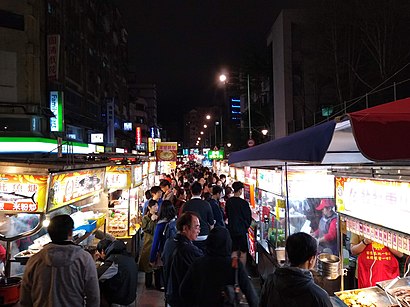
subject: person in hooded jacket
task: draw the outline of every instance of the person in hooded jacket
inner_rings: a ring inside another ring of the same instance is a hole
[[[41,251],[31,257],[28,261],[25,270],[21,286],[20,295],[20,306],[49,307],[61,306],[62,307],[85,306],[100,307],[100,294],[97,274],[94,261],[91,255],[80,246],[75,244],[71,241],[74,222],[69,215],[59,215],[52,218],[48,227],[48,232],[51,239],[51,243],[45,245]]]
[[[185,276],[180,286],[180,296],[185,302],[187,306],[199,307],[212,306],[222,306],[221,293],[225,286],[235,284],[235,270],[232,266],[231,249],[232,251],[232,241],[228,230],[224,227],[218,227],[211,230],[206,242],[206,250],[207,252],[205,256],[197,259],[193,262]],[[254,287],[250,281],[245,267],[238,260],[238,281],[240,289],[245,296],[249,305],[256,307],[259,300]]]
[[[104,249],[99,253],[103,256],[104,261],[97,269],[102,299],[102,306],[110,306],[111,304],[124,305],[126,306],[131,304],[136,300],[137,280],[137,276],[138,272],[137,265],[133,257],[127,252],[125,242],[118,240],[114,240],[104,251]],[[103,242],[99,242],[104,246]]]
[[[274,273],[269,275],[261,291],[260,307],[298,307],[302,306],[307,307],[332,307],[329,296],[326,291],[314,283],[313,277],[310,271],[315,265],[318,246],[317,241],[311,236],[305,233],[299,232],[288,237],[285,247],[290,265],[289,267],[277,268]]]

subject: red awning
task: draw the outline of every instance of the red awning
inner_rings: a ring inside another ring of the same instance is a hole
[[[354,112],[349,114],[351,122],[353,133],[358,147],[364,156],[370,160],[377,161],[399,161],[410,160],[410,98],[406,98],[374,107]]]

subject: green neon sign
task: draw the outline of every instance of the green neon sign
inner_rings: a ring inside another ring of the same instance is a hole
[[[224,150],[209,150],[208,153],[208,159],[211,160],[223,160],[224,158]]]

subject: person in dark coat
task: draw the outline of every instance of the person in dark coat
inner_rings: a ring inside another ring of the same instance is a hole
[[[195,258],[204,256],[202,250],[193,244],[193,242],[198,236],[200,229],[200,223],[197,214],[193,212],[185,212],[178,218],[176,226],[178,232],[173,240],[168,239],[165,245],[163,256],[165,274],[167,278],[166,283],[166,300],[169,305],[173,307],[188,307],[182,300],[179,293],[179,287],[189,267],[195,259]]]
[[[213,214],[215,222],[215,226],[225,227],[224,219],[223,215],[224,213],[220,206],[219,198],[220,199],[221,198],[222,188],[221,186],[216,185],[212,187],[212,196],[211,198],[207,200],[211,207]]]
[[[204,251],[205,249],[205,241],[209,233],[210,229],[212,229],[215,223],[214,218],[210,204],[206,201],[201,199],[202,185],[198,182],[194,182],[191,187],[192,197],[190,200],[186,202],[182,210],[182,212],[192,211],[197,213],[200,221],[200,232],[196,239],[195,239],[193,243]]]
[[[260,307],[298,307],[302,306],[307,307],[332,307],[329,296],[325,290],[315,284],[310,270],[315,266],[318,245],[316,240],[311,236],[305,233],[300,232],[289,236],[286,242],[286,250],[290,264],[290,267],[277,268],[274,273],[269,275],[261,291]]]
[[[125,243],[119,240],[115,240],[104,250],[102,250],[101,254],[104,258],[104,262],[97,268],[97,272],[99,280],[102,299],[102,306],[111,306],[111,304],[128,305],[134,302],[136,298],[137,280],[137,273],[138,275],[137,265],[133,257],[127,253]]]
[[[234,192],[234,196],[230,198],[226,201],[225,210],[228,221],[227,227],[230,233],[232,240],[232,257],[239,253],[240,255],[240,259],[243,265],[246,265],[247,258],[247,254],[249,250],[248,245],[247,233],[252,221],[252,215],[249,203],[240,196],[243,194],[244,188],[244,184],[239,181],[232,183],[232,187]]]
[[[232,266],[232,260],[231,256],[232,242],[228,230],[224,227],[215,227],[210,233],[206,242],[206,248],[207,252],[205,256],[197,259],[191,265],[180,286],[180,293],[181,297],[188,306],[199,307],[213,306],[215,307],[222,306],[222,298],[221,293],[225,285],[235,285],[235,270]],[[253,286],[248,277],[247,271],[240,261],[238,261],[238,282],[241,290],[245,295],[249,306],[258,306],[259,299]]]

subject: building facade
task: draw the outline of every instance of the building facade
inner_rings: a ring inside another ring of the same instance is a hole
[[[135,136],[124,133],[124,123],[131,121],[127,85],[127,33],[119,11],[108,1],[86,0],[69,0],[65,1],[47,0],[13,1],[6,0],[0,3],[0,55],[0,111],[7,116],[14,116],[24,123],[5,132],[9,134],[41,135],[45,137],[60,137],[65,141],[74,141],[86,143],[94,142],[112,150],[117,146],[131,149],[135,147]],[[3,118],[1,123],[8,123]]]

